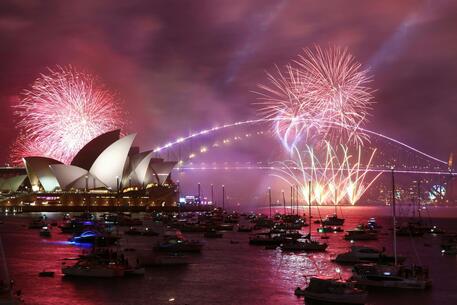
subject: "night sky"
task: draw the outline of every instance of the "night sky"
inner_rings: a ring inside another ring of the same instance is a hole
[[[1,1],[0,6],[1,75],[0,80],[0,126],[1,130],[0,163],[6,162],[9,147],[16,135],[10,106],[17,98],[17,94],[30,85],[36,77],[48,67],[70,64],[96,74],[110,88],[118,92],[124,101],[131,130],[138,132],[137,142],[144,148],[151,148],[189,132],[228,122],[255,117],[255,90],[258,83],[266,82],[265,71],[272,71],[275,64],[281,66],[293,59],[306,47],[335,45],[347,47],[365,67],[371,67],[376,104],[367,127],[387,134],[443,159],[452,151],[457,151],[457,1],[389,1],[268,1],[264,0],[190,1],[121,1]]]

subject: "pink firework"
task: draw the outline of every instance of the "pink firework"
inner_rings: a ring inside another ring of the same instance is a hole
[[[343,143],[353,142],[361,144],[367,137],[360,128],[362,124],[366,122],[368,114],[372,104],[372,91],[369,87],[370,77],[367,70],[362,70],[361,65],[355,61],[354,57],[348,53],[346,49],[332,48],[323,50],[317,46],[314,50],[306,49],[303,54],[293,64],[285,67],[284,72],[278,69],[276,75],[268,74],[269,85],[258,85],[263,90],[259,93],[261,102],[256,103],[261,105],[260,113],[265,119],[272,120],[274,129],[285,147],[289,150],[300,143],[304,144],[309,143],[319,144],[327,140],[334,142]]]
[[[69,163],[79,150],[89,141],[99,135],[112,130],[125,127],[125,115],[120,107],[118,98],[104,86],[94,77],[86,73],[78,71],[71,66],[65,67],[59,66],[55,69],[49,69],[49,73],[40,75],[34,82],[31,89],[24,91],[18,104],[14,106],[14,113],[18,121],[19,136],[12,148],[11,158],[14,163],[20,163],[23,156],[44,156],[56,159],[65,163]]]
[[[316,108],[310,108],[306,102],[307,97],[307,79],[303,77],[299,70],[290,65],[286,65],[284,73],[276,67],[277,73],[274,75],[269,73],[267,74],[269,85],[260,84],[259,87],[262,91],[257,93],[260,101],[255,103],[261,107],[259,112],[264,118],[272,121],[273,125],[274,131],[286,148],[290,149],[304,138],[306,139],[315,128],[319,127],[314,117],[320,113],[315,113]]]
[[[322,121],[322,128],[321,132],[327,139],[340,140],[337,142],[353,141],[361,144],[367,136],[360,131],[359,127],[366,122],[368,115],[373,103],[372,91],[369,86],[371,79],[367,70],[362,69],[362,67],[346,49],[331,47],[324,50],[317,45],[314,50],[306,49],[297,62],[301,76],[306,80],[306,90],[307,94],[306,103],[312,107],[319,109],[320,115],[318,119]]]

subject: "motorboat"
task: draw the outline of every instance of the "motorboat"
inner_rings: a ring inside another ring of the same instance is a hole
[[[376,218],[372,217],[368,219],[367,223],[367,227],[370,229],[374,230],[378,230],[382,228],[382,226],[377,223]]]
[[[283,234],[277,234],[269,232],[266,232],[262,233],[258,233],[253,235],[249,237],[249,244],[252,245],[256,245],[269,246],[273,245],[274,246],[278,246],[284,242],[286,238]]]
[[[317,241],[311,239],[306,238],[308,239],[300,239],[296,240],[294,239],[290,239],[285,242],[281,245],[281,250],[284,251],[296,252],[300,251],[311,252],[321,252],[325,251],[328,246],[328,244],[324,243],[320,243]]]
[[[362,264],[354,266],[352,279],[359,285],[370,287],[379,287],[405,289],[417,289],[422,290],[430,287],[432,283],[429,277],[427,268],[414,265],[410,267],[402,265],[398,265],[390,266],[392,265],[369,264]]]
[[[361,224],[356,227],[356,228],[349,230],[346,231],[347,233],[344,237],[345,240],[357,241],[364,240],[377,240],[378,238],[377,231],[369,229],[365,226],[366,225]]]
[[[369,247],[361,246],[352,246],[350,251],[345,253],[338,254],[334,261],[341,264],[358,264],[362,263],[375,262],[387,264],[391,264],[394,263],[394,257],[384,254],[384,249],[380,250]],[[402,263],[405,259],[405,257],[397,257],[398,263]]]
[[[62,265],[62,273],[67,276],[84,277],[98,277],[102,278],[117,277],[122,277],[125,275],[137,275],[144,274],[144,269],[141,265],[133,266],[129,265],[128,261],[123,254],[106,249],[97,248],[94,252],[88,255],[82,255],[77,259],[75,264],[71,266],[67,266],[65,261]]]
[[[94,244],[99,246],[103,246],[114,245],[119,239],[119,237],[108,234],[103,233],[96,231],[86,231],[78,235],[73,237],[69,239],[71,242],[78,243],[89,243]]]
[[[326,303],[339,304],[365,304],[367,297],[367,292],[363,290],[354,287],[353,283],[339,279],[331,279],[312,277],[308,286],[304,289],[297,287],[295,291],[295,295],[300,296],[304,296],[306,301],[307,300]]]
[[[338,217],[336,213],[330,216],[326,216],[326,218],[322,219],[321,223],[322,223],[323,226],[342,226],[344,223],[345,219],[341,218]]]
[[[154,251],[179,253],[180,252],[193,252],[197,253],[202,251],[203,245],[200,241],[196,240],[189,240],[185,239],[181,232],[178,230],[170,234],[170,232],[166,232],[164,235],[163,241],[157,243],[154,247]]]

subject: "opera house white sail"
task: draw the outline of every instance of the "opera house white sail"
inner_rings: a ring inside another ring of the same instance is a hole
[[[116,192],[132,187],[131,191],[153,186],[164,186],[176,162],[166,161],[160,158],[153,158],[153,151],[140,152],[137,147],[132,147],[136,134],[132,134],[119,138],[120,130],[114,130],[101,135],[88,142],[78,153],[70,164],[64,164],[60,161],[45,157],[25,157],[24,160],[27,176],[17,176],[6,179],[0,179],[0,191],[5,192],[16,192],[21,185],[30,184],[34,192],[40,191],[48,192],[63,191],[67,192],[76,191],[105,190]]]

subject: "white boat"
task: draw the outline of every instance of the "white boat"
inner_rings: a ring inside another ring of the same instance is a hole
[[[352,246],[350,251],[344,253],[338,254],[334,261],[338,263],[345,264],[352,264],[372,262],[378,262],[386,264],[394,262],[394,257],[392,256],[385,255],[384,250],[380,250],[368,247],[362,246]],[[397,257],[397,261],[400,263],[406,259],[403,257]]]
[[[431,286],[431,281],[428,276],[428,270],[424,268],[417,266],[408,267],[404,266],[392,266],[373,264],[364,264],[360,265],[356,265],[353,270],[353,279],[360,285],[372,287],[397,288],[402,289],[417,289],[422,290]]]
[[[351,282],[335,279],[325,279],[312,277],[307,288],[303,289],[297,288],[294,293],[298,296],[304,296],[306,300],[337,304],[365,304],[367,297],[367,293],[360,289],[355,288]]]
[[[352,278],[357,284],[372,287],[396,288],[403,289],[417,289],[422,290],[430,287],[432,283],[429,277],[428,269],[424,267],[414,265],[410,267],[399,265],[398,266],[397,247],[396,241],[397,237],[395,199],[395,193],[394,171],[392,168],[392,207],[393,229],[393,242],[394,264],[389,266],[380,264],[368,264],[356,265],[353,269],[353,274]]]

